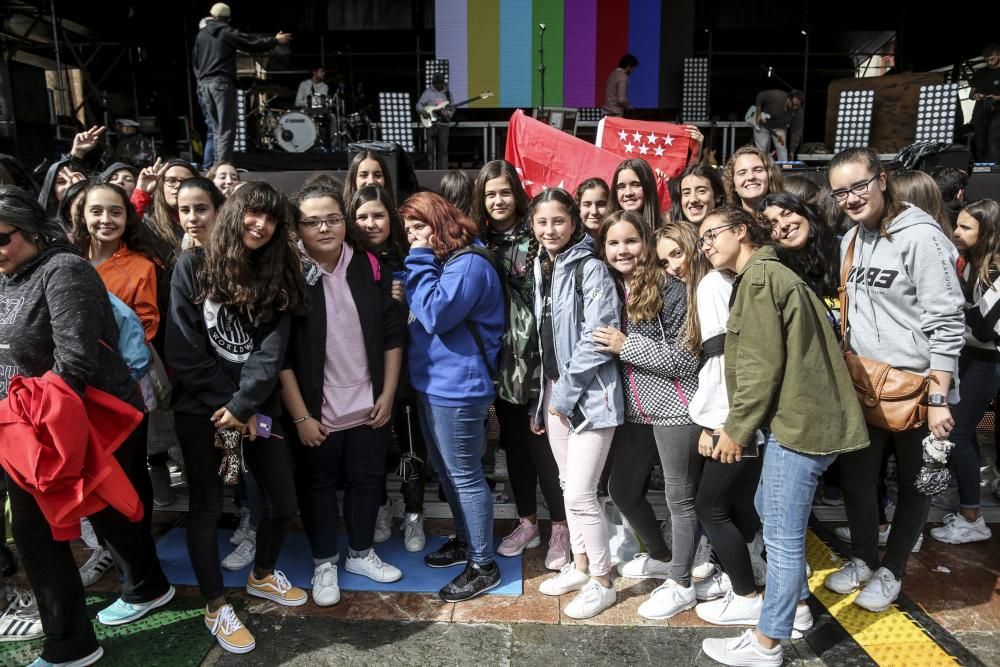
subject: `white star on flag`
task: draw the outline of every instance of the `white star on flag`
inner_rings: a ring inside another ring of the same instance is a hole
[[[670,135],[668,134],[663,140],[665,145],[672,146],[672,145],[674,138]]]
[[[665,151],[666,150],[662,147],[655,147],[654,152],[655,150],[655,156],[660,157],[664,155]]]
[[[633,138],[637,143],[641,141],[642,137],[641,133],[636,130],[632,135]]]
[[[647,155],[649,151],[649,147],[645,145],[643,145],[639,147],[639,153],[643,155]]]
[[[626,141],[628,136],[627,132],[623,129],[621,129],[618,134],[619,137],[622,142]]]
[[[647,141],[652,144],[657,142],[658,138],[655,134],[655,133],[651,132],[647,137]]]
[[[624,146],[625,153],[632,153],[635,147],[633,144],[629,143]]]

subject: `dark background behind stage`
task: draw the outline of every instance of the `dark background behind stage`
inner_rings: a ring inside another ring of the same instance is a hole
[[[721,120],[739,120],[759,89],[802,85],[805,68],[803,28],[809,32],[806,140],[822,140],[827,86],[832,80],[854,76],[855,63],[848,53],[875,49],[893,31],[896,36],[895,57],[898,68],[920,71],[947,66],[978,55],[985,43],[997,40],[995,2],[937,6],[933,11],[902,3],[779,2],[772,0],[669,0],[663,3],[658,108],[641,111],[652,118],[674,119],[679,114],[683,57],[712,52],[711,113]],[[273,81],[293,90],[313,63],[325,62],[330,80],[342,80],[354,91],[360,90],[374,107],[379,90],[408,91],[415,97],[423,90],[420,63],[434,56],[435,0],[305,0],[278,2],[231,0],[232,24],[245,31],[273,33],[280,29],[295,34],[290,50],[272,56],[267,64]],[[86,27],[86,36],[72,34],[76,56],[88,61],[87,108],[94,120],[101,120],[106,106],[109,117],[158,115],[167,146],[176,139],[177,116],[192,116],[196,128],[204,125],[194,95],[189,55],[199,19],[206,15],[212,2],[187,0],[168,2],[108,2],[55,0],[57,16]],[[18,41],[30,21],[19,13],[42,12],[32,34],[45,34],[49,2],[2,2],[3,29],[15,105],[25,127],[20,134],[21,152],[49,152],[40,146],[46,131],[38,120],[48,118],[47,100],[38,87],[45,77],[37,63],[53,57],[51,45]],[[467,120],[506,119],[511,109],[467,110]],[[76,66],[75,56],[64,45],[61,58],[66,66]],[[572,11],[573,1],[565,2],[566,12]]]

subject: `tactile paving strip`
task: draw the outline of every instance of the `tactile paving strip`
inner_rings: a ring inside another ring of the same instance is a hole
[[[806,555],[813,572],[809,582],[812,593],[829,611],[838,622],[871,657],[877,664],[885,666],[924,667],[952,666],[960,664],[958,660],[943,649],[909,616],[894,606],[878,614],[870,612],[853,604],[856,593],[843,596],[826,589],[823,583],[826,576],[842,566],[843,561],[824,543],[810,531],[807,535]]]

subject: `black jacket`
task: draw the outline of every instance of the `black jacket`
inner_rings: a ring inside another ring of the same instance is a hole
[[[384,351],[404,347],[405,333],[399,305],[391,296],[392,273],[380,263],[380,280],[375,281],[368,253],[356,250],[347,268],[347,282],[356,306],[364,340],[374,400],[382,393],[384,376]],[[309,310],[304,316],[293,316],[291,335],[284,366],[293,370],[307,409],[313,415],[318,417],[321,413],[328,318],[322,280],[318,272],[306,266],[305,271],[310,304]]]
[[[119,333],[105,286],[95,269],[67,245],[55,245],[43,251],[14,274],[0,275],[0,379],[0,399],[6,397],[10,378],[17,374],[28,378],[40,376],[51,370],[80,395],[90,386],[115,396],[141,410],[143,405],[138,386],[130,377],[125,363],[117,351]]]
[[[272,35],[253,35],[241,32],[233,28],[225,21],[209,20],[196,37],[192,53],[192,62],[195,75],[198,80],[213,77],[223,77],[235,82],[236,78],[236,50],[252,53],[263,53],[277,46],[276,38]]]
[[[277,379],[288,340],[291,315],[279,312],[268,322],[256,324],[243,312],[209,302],[197,303],[198,287],[196,277],[203,260],[203,250],[199,248],[180,254],[172,276],[170,302],[166,323],[166,361],[173,371],[173,399],[175,412],[196,415],[209,415],[220,407],[225,407],[242,423],[258,412],[275,418],[281,415]]]

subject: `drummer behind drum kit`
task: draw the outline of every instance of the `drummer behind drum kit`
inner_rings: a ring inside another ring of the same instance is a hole
[[[258,99],[257,147],[262,150],[282,150],[293,153],[301,153],[312,150],[324,152],[345,151],[351,142],[374,140],[377,126],[371,119],[368,106],[350,114],[346,113],[343,88],[342,84],[335,89],[333,95],[309,95],[304,110],[287,110],[271,107],[271,103],[277,96],[285,96],[286,90],[275,85],[257,89]]]

